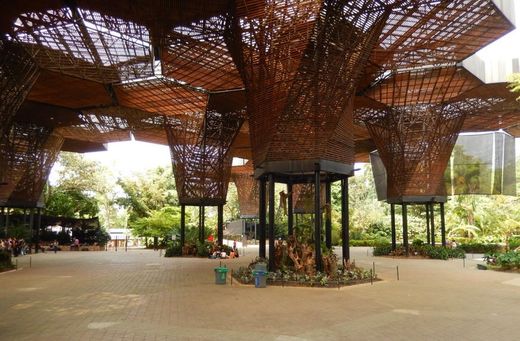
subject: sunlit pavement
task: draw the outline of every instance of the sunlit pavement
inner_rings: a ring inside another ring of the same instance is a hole
[[[19,270],[0,274],[0,340],[442,340],[518,340],[520,333],[520,274],[476,270],[477,260],[470,255],[466,261],[456,260],[445,261],[372,257],[366,248],[352,248],[352,256],[358,265],[369,267],[375,265],[377,274],[384,281],[339,289],[271,287],[260,289],[235,284],[216,285],[213,268],[219,264],[219,260],[191,258],[163,258],[162,252],[137,249],[102,252],[64,252],[29,255],[18,258]],[[248,246],[245,255],[238,259],[221,261],[231,269],[247,264],[258,252],[258,246]]]

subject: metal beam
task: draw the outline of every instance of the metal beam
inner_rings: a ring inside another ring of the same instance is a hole
[[[403,245],[405,249],[405,253],[407,257],[409,254],[408,232],[407,210],[407,204],[403,202],[402,207],[402,213],[403,233]]]
[[[441,225],[441,238],[442,246],[446,247],[446,240],[445,221],[445,216],[444,203],[440,203],[440,207]]]
[[[315,163],[315,177],[314,181],[315,199],[314,215],[315,223],[314,239],[315,247],[315,258],[316,270],[321,272],[323,269],[322,263],[321,248],[321,215],[320,192],[320,165]]]
[[[275,237],[274,233],[275,221],[275,183],[273,174],[269,174],[268,178],[269,180],[269,194],[268,192],[269,200],[269,227],[268,231],[269,245],[269,271],[275,271]]]
[[[217,233],[217,237],[218,245],[221,246],[223,245],[223,232],[224,228],[223,223],[224,225],[223,216],[223,205],[218,205],[218,212]]]
[[[393,204],[390,204],[391,222],[391,235],[392,241],[391,239],[392,245],[392,250],[396,250],[396,233],[395,214],[395,204],[391,203]]]
[[[259,258],[266,258],[266,181],[264,177],[259,180]]]
[[[293,191],[292,193],[293,186],[291,182],[290,181],[287,185],[287,190],[288,194],[287,205],[288,225],[288,235],[289,237],[293,235],[294,233],[294,223],[293,202]]]
[[[341,180],[341,214],[342,212],[341,223],[342,247],[342,251],[343,265],[345,262],[350,260],[349,239],[349,199],[348,182],[348,178],[346,178]]]
[[[332,231],[331,210],[332,212],[331,205],[331,182],[327,180],[326,182],[325,199],[326,200],[325,207],[325,237],[326,247],[331,250],[332,244]]]
[[[181,248],[184,246],[185,242],[185,205],[181,205],[181,209],[180,232],[180,238]]]

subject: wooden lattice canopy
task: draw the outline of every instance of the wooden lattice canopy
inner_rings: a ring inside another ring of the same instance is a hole
[[[254,177],[254,170],[251,161],[241,166],[232,166],[231,177],[236,186],[237,190],[238,199],[240,214],[241,218],[254,218],[258,217],[258,207],[259,199],[258,182]]]
[[[376,102],[357,110],[357,117],[364,121],[376,145],[387,172],[387,202],[408,202],[438,201],[447,195],[442,178],[458,134],[461,130],[465,118],[473,114],[488,112],[494,102],[490,99],[485,100],[474,97],[460,97],[461,94],[482,84],[478,79],[465,70],[455,66],[433,69],[417,69],[396,73],[368,91],[366,95]]]
[[[4,205],[8,202],[11,195],[17,188],[26,190],[25,182],[31,182],[34,180],[27,177],[32,169],[47,165],[47,161],[43,162],[42,159],[48,159],[41,156],[45,150],[51,150],[49,154],[53,154],[57,153],[51,149],[55,148],[57,144],[51,143],[52,128],[38,126],[31,124],[14,124],[10,130],[0,151],[0,166],[3,171],[2,185],[0,185],[0,205]],[[41,173],[46,171],[42,168]],[[46,175],[43,181],[46,182]],[[57,150],[62,146],[58,146]]]
[[[190,113],[180,117],[170,116],[165,118],[165,127],[171,152],[172,162],[180,204],[189,205],[221,205],[225,204],[229,179],[231,172],[232,156],[230,152],[231,145],[245,117],[243,95],[239,92],[235,92],[235,101],[230,101],[229,94],[211,94],[207,99],[207,107],[200,111],[196,109]]]
[[[502,88],[486,87],[457,65],[464,59],[512,29],[512,25],[493,0],[410,0],[388,1],[360,0],[224,0],[202,1],[123,0],[119,1],[83,0],[70,1],[35,0],[6,2],[0,12],[0,148],[10,150],[7,138],[20,123],[52,128],[64,138],[62,148],[76,151],[103,150],[103,143],[129,139],[131,134],[137,139],[170,145],[176,169],[189,168],[193,160],[228,160],[234,155],[251,158],[258,174],[273,172],[297,174],[313,171],[317,162],[327,172],[350,176],[354,160],[363,160],[373,147],[381,145],[383,130],[366,127],[367,119],[354,120],[353,113],[372,111],[369,117],[402,116],[411,121],[430,122],[452,118],[443,107],[456,106],[469,117],[461,129],[484,130],[494,126],[519,134],[518,106]],[[237,112],[236,95],[245,89],[248,116],[229,114]],[[203,130],[215,122],[225,123],[211,138]],[[196,176],[199,186],[214,186],[203,176]],[[415,123],[401,128],[403,135],[414,129]],[[215,111],[210,110],[217,97],[220,103]],[[489,106],[500,114],[489,115]],[[433,110],[441,115],[435,119],[430,114]],[[201,140],[221,139],[218,143]],[[4,163],[8,152],[2,151]],[[238,132],[244,118],[248,120]]]

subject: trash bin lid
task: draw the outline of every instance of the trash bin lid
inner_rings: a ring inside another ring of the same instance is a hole
[[[217,272],[228,272],[228,268],[226,267],[217,267],[213,269]]]
[[[267,264],[262,262],[258,262],[260,263],[256,263],[255,266],[254,270],[267,272]]]

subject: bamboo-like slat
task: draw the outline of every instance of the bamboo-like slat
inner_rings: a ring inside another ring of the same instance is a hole
[[[368,93],[382,108],[373,107],[357,110],[358,117],[364,121],[376,145],[387,172],[387,196],[389,201],[397,202],[417,199],[417,197],[441,197],[447,195],[442,182],[444,171],[465,118],[470,114],[491,107],[488,102],[474,98],[454,100],[462,93],[482,83],[467,72],[454,66],[430,70],[418,69],[394,74],[388,79],[372,89]]]
[[[0,147],[0,160],[2,160],[2,167],[4,170],[4,178],[0,188],[0,205],[6,204],[10,196],[24,175],[26,170],[37,160],[34,160],[36,154],[40,152],[44,147],[52,132],[52,128],[38,126],[31,124],[18,124],[16,123],[12,125],[5,143]]]
[[[232,166],[231,177],[236,186],[237,190],[238,199],[240,214],[241,217],[248,217],[246,218],[258,217],[258,205],[259,199],[258,182],[253,175],[254,171],[251,161],[242,166]]]
[[[9,134],[15,116],[20,107],[29,93],[39,74],[38,68],[28,53],[20,46],[9,41],[0,40],[0,146],[4,143],[7,134]],[[0,166],[0,178],[2,171]]]
[[[285,160],[327,160],[349,164],[354,163],[354,150],[352,134],[353,121],[349,103],[373,48],[376,44],[389,13],[386,7],[372,1],[357,1],[353,3],[345,1],[295,1],[264,1],[263,6],[250,6],[250,2],[238,1],[238,8],[226,34],[226,40],[246,88],[249,121],[254,164],[257,168],[265,162]]]
[[[230,151],[233,140],[238,132],[245,117],[243,104],[235,107],[229,107],[226,99],[231,95],[224,93],[209,95],[208,105],[205,111],[195,112],[185,116],[182,120],[172,116],[165,116],[165,127],[170,148],[179,202],[186,205],[214,205],[225,204],[226,200],[228,183],[230,178],[232,158]]]
[[[31,207],[40,206],[44,203],[39,203],[45,185],[47,181],[52,167],[57,159],[60,150],[65,139],[60,135],[56,134],[51,134],[40,148],[31,151],[31,153],[26,155],[28,162],[25,163],[25,169],[21,178],[18,182],[15,188],[9,197],[7,204],[8,206],[23,207]]]
[[[0,173],[8,167],[12,140],[2,137],[13,133],[14,116],[25,99],[49,105],[43,112],[38,105],[27,106],[16,122],[44,124],[59,129],[66,140],[93,144],[128,139],[131,132],[138,139],[165,143],[168,135],[173,160],[183,179],[192,179],[182,197],[189,201],[216,198],[222,202],[223,190],[214,190],[209,168],[219,169],[215,177],[226,183],[229,171],[219,167],[230,160],[231,153],[251,157],[257,169],[266,164],[280,162],[295,173],[298,165],[315,163],[350,165],[373,145],[396,144],[383,160],[393,153],[405,153],[403,161],[409,175],[420,168],[423,174],[438,174],[418,154],[441,162],[464,115],[468,117],[463,129],[481,130],[494,127],[520,132],[517,103],[505,94],[481,87],[479,81],[454,65],[513,28],[492,0],[411,0],[389,1],[359,0],[241,0],[187,1],[140,0],[130,1],[82,0],[67,2],[35,0],[5,3],[0,14],[0,28],[3,39],[0,43],[1,100],[0,104]],[[236,139],[235,129],[245,119],[237,113],[243,108],[241,96],[231,92],[245,87],[249,128]],[[418,137],[421,125],[437,126],[438,131]],[[353,110],[362,117],[353,122]],[[391,138],[390,126],[397,130],[396,136]],[[355,150],[354,140],[362,141]],[[365,121],[371,134],[362,126]]]

